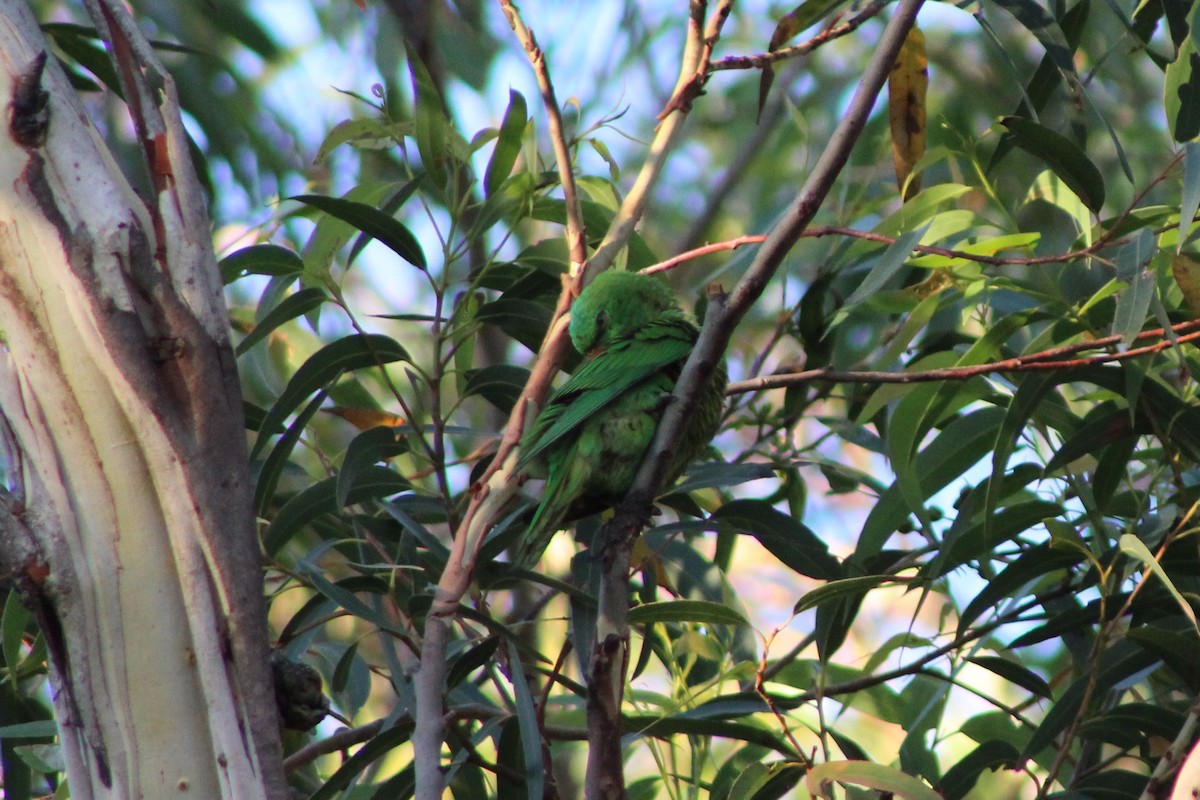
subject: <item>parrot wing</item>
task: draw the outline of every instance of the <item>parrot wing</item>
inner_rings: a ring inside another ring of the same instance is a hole
[[[632,336],[616,341],[605,350],[581,366],[566,383],[551,395],[546,406],[527,435],[518,468],[523,468],[556,443],[573,434],[582,423],[633,387],[663,369],[686,358],[696,341],[697,331],[686,319],[673,317],[652,322]]]

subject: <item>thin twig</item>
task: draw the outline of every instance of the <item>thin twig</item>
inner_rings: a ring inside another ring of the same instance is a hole
[[[1116,345],[1124,337],[1115,335],[995,362],[958,367],[909,372],[868,371],[838,371],[826,368],[774,375],[731,383],[727,386],[727,395],[798,385],[812,381],[873,384],[894,383],[902,384],[941,381],[959,381],[982,375],[1005,372],[1051,371],[1077,369],[1104,363],[1119,362],[1169,349],[1177,344],[1200,339],[1200,319],[1173,325],[1169,330],[1178,335],[1175,339],[1165,338],[1151,345],[1081,358],[1061,359],[1062,355]],[[1133,341],[1166,337],[1166,329],[1159,328],[1138,333]]]
[[[876,0],[844,23],[828,28],[810,39],[792,46],[778,49],[770,52],[749,56],[733,56],[718,60],[710,65],[710,71],[755,69],[810,53],[828,42],[851,33],[867,21],[876,16],[889,4],[891,0]]]
[[[501,8],[509,24],[526,52],[533,69],[547,115],[547,125],[555,155],[557,170],[563,193],[566,209],[567,243],[573,271],[586,260],[585,229],[568,146],[559,106],[546,62],[545,55],[538,45],[534,34],[525,24],[518,10],[510,0],[500,0]]]

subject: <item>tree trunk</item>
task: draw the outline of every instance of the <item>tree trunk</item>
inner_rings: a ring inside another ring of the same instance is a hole
[[[32,15],[22,0],[0,0],[0,104],[7,109],[0,141],[0,442],[7,458],[0,515],[0,564],[35,613],[49,646],[60,743],[73,798],[281,798],[285,796],[247,464],[239,386],[203,199],[190,164],[173,85],[119,2],[91,0],[87,7],[109,47],[144,152],[154,197],[139,199],[119,171],[52,56]]]

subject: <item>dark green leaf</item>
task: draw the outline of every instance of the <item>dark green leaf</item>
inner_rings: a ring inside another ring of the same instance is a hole
[[[309,312],[323,304],[328,298],[323,289],[310,287],[288,296],[259,320],[255,327],[236,347],[234,355],[241,356],[279,326]]]
[[[343,507],[337,503],[338,489],[338,478],[332,477],[314,484],[292,498],[280,508],[265,535],[264,549],[272,557],[300,530],[321,514],[334,513]],[[402,476],[384,467],[371,466],[364,469],[345,499],[348,504],[383,498],[407,490],[412,487]]]
[[[259,469],[255,486],[254,507],[259,515],[265,514],[274,498],[279,481],[284,472],[289,466],[291,454],[312,417],[320,407],[326,396],[324,392],[319,392],[297,416],[272,448]],[[267,437],[263,432],[260,437],[265,441]]]
[[[258,274],[278,277],[293,275],[298,276],[304,271],[303,260],[292,250],[275,245],[263,244],[243,248],[222,259],[219,265],[223,282],[227,284],[246,274]]]
[[[719,526],[755,536],[763,546],[789,568],[803,575],[824,580],[832,580],[842,576],[841,564],[829,553],[826,545],[806,526],[762,501],[752,500],[735,500],[722,506],[711,517]]]
[[[540,346],[550,322],[552,311],[538,302],[514,298],[502,297],[496,300],[486,303],[480,307],[475,319],[480,323],[493,324],[531,350],[536,352]]]
[[[1108,689],[1119,681],[1123,681],[1159,663],[1158,659],[1139,646],[1128,640],[1121,640],[1104,652],[1094,674],[1081,676],[1068,688],[1048,712],[1022,753],[1022,758],[1034,758],[1043,749],[1051,746],[1056,738],[1080,713],[1088,710],[1081,707],[1089,683],[1094,683],[1092,695],[1093,699],[1104,696]]]
[[[355,585],[355,591],[348,590],[346,582],[331,583],[317,568],[310,564],[303,564],[302,569],[306,578],[318,592],[354,616],[371,624],[383,631],[387,631],[403,638],[410,637],[410,631],[395,623],[380,609],[359,598],[356,593],[372,589],[371,594],[386,595],[388,590],[386,584],[378,580],[371,584],[363,582]]]
[[[263,420],[259,437],[252,448],[251,457],[255,457],[265,445],[268,438],[310,394],[326,387],[346,371],[382,365],[408,359],[408,352],[391,338],[375,334],[348,336],[323,347],[298,368],[277,400]]]
[[[975,656],[967,660],[1034,694],[1052,700],[1052,690],[1045,680],[1024,666],[1011,660],[998,656]]]
[[[1087,208],[1097,213],[1103,205],[1105,194],[1104,180],[1101,172],[1080,148],[1064,136],[1030,119],[1014,116],[1001,118],[1001,122],[1014,135],[1017,146],[1043,161],[1079,198]]]
[[[694,464],[690,467],[681,482],[669,488],[672,493],[683,493],[708,488],[723,488],[763,479],[771,479],[776,477],[776,469],[769,464],[755,463],[740,463],[706,462]]]
[[[984,612],[999,607],[1008,598],[1026,593],[1025,587],[1034,582],[1056,576],[1059,571],[1072,568],[1082,560],[1082,555],[1074,551],[1054,548],[1049,545],[1041,545],[1028,550],[1001,572],[989,580],[983,589],[966,607],[960,614],[958,632],[960,636]]]
[[[429,73],[422,58],[414,53],[407,60],[416,95],[415,124],[415,138],[422,165],[436,187],[443,187],[446,183],[446,171],[449,159],[448,132],[449,125],[445,115],[443,101],[433,77]]]
[[[359,434],[353,439],[348,447],[340,469],[337,474],[336,507],[341,508],[347,505],[347,499],[360,476],[379,462],[384,461],[405,451],[407,447],[403,441],[397,439],[396,431],[393,427],[380,426]]]
[[[468,396],[478,395],[506,414],[511,412],[512,408],[524,387],[529,375],[528,369],[508,364],[493,364],[481,368],[467,371],[463,395]]]
[[[347,199],[307,194],[288,198],[307,204],[349,224],[355,228],[377,239],[406,261],[422,270],[427,269],[427,263],[423,252],[414,235],[394,217],[368,204]]]
[[[1183,41],[1176,58],[1167,68],[1164,89],[1164,102],[1168,125],[1172,136],[1178,142],[1188,142],[1200,136],[1200,57],[1193,39],[1189,37]]]
[[[1016,768],[1020,755],[1016,748],[1008,742],[997,740],[991,740],[981,744],[947,771],[934,787],[945,800],[960,800],[967,795],[976,784],[981,774],[986,770],[995,770],[1001,767]]]
[[[711,718],[696,719],[683,715],[672,715],[667,717],[647,716],[625,716],[624,727],[627,733],[665,739],[677,735],[710,736],[742,741],[762,746],[789,756],[795,756],[795,752],[773,731],[751,723]]]
[[[510,683],[513,691],[522,746],[524,772],[528,798],[543,798],[544,790],[545,772],[539,714],[530,691],[529,684],[521,668],[521,655],[514,641],[510,639],[506,641],[508,669],[512,671]]]
[[[342,791],[349,787],[359,774],[395,748],[409,741],[411,737],[413,726],[411,722],[402,722],[393,727],[385,729],[361,747],[337,769],[338,770],[315,791],[307,800],[334,800],[339,797]]]
[[[909,581],[886,575],[865,575],[834,580],[803,595],[793,608],[793,613],[798,614],[806,610],[817,607],[832,601],[849,597],[861,597],[871,590],[879,586],[890,583],[908,584]]]
[[[911,469],[920,477],[920,488],[927,497],[943,489],[952,481],[992,452],[1005,411],[996,407],[986,407],[954,420],[913,460]],[[893,484],[881,497],[869,514],[860,536],[857,552],[864,556],[879,552],[892,534],[902,525],[913,510],[909,507],[898,484]]]

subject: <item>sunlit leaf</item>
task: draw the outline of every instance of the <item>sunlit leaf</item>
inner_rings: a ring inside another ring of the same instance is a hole
[[[518,92],[510,89],[509,104],[501,124],[498,139],[487,167],[484,180],[485,194],[489,197],[496,192],[511,172],[521,151],[522,140],[527,122],[525,98]]]
[[[1171,262],[1172,274],[1184,297],[1194,313],[1200,314],[1200,259],[1190,253],[1182,252],[1174,255]]]
[[[631,624],[648,624],[668,622],[704,624],[737,625],[746,625],[747,621],[735,610],[724,605],[705,601],[685,600],[643,604],[630,609],[629,620]]]
[[[1194,40],[1190,37],[1183,41],[1176,58],[1167,68],[1164,86],[1164,103],[1168,127],[1173,138],[1178,142],[1189,142],[1200,136],[1200,53]]]
[[[941,800],[940,796],[924,782],[905,773],[894,767],[865,761],[830,761],[813,766],[805,777],[807,789],[814,796],[826,795],[825,785],[834,782],[862,786],[908,800]]]
[[[889,74],[888,86],[889,119],[892,141],[893,162],[898,184],[903,190],[906,199],[920,191],[920,176],[909,177],[913,167],[924,156],[927,124],[926,97],[929,79],[924,36],[915,24],[910,30]]]

